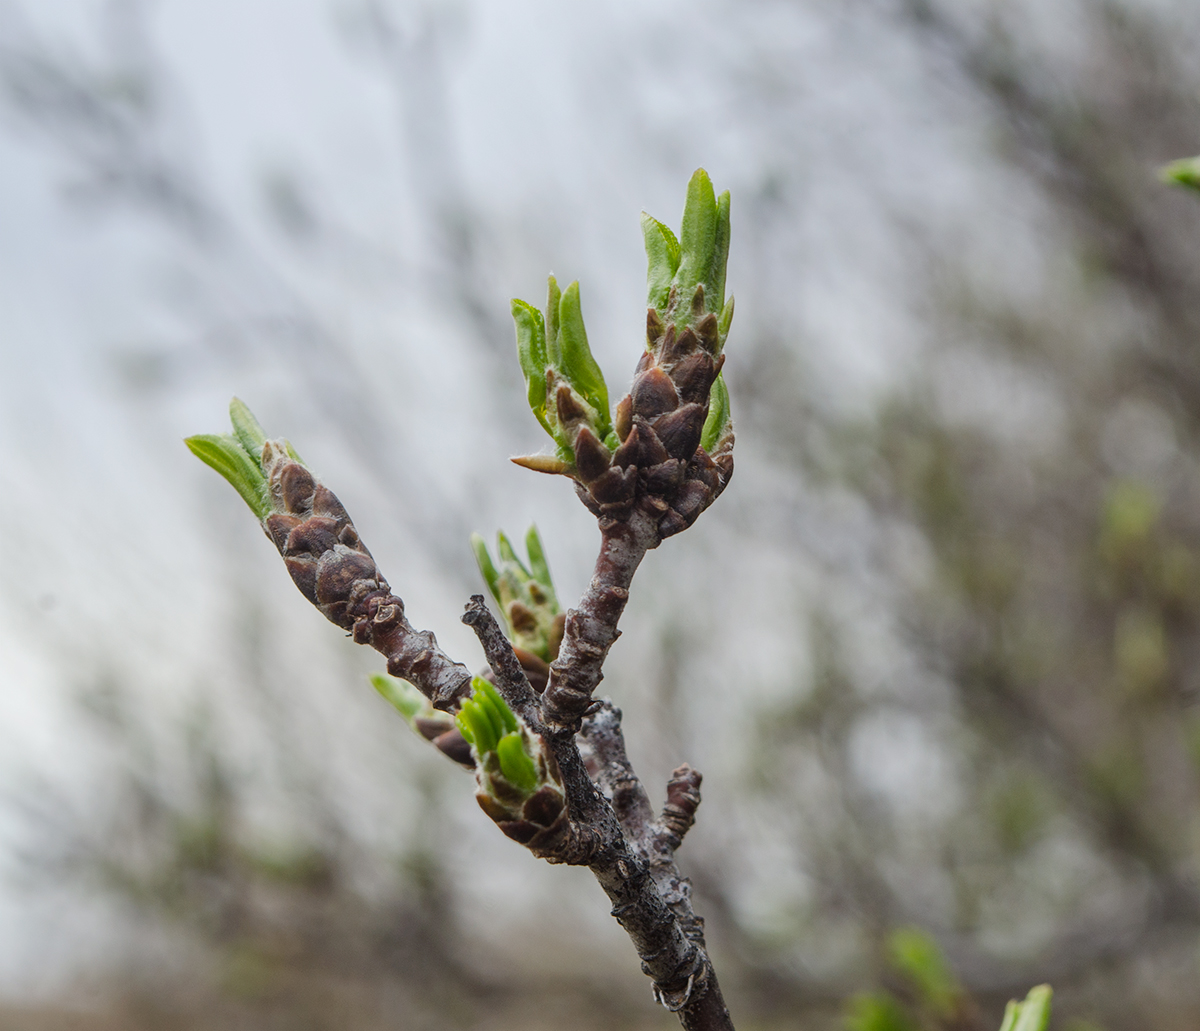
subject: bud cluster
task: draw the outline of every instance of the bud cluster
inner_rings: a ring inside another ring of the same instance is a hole
[[[404,680],[382,673],[374,673],[369,676],[370,682],[379,694],[400,713],[412,730],[430,742],[451,759],[468,768],[473,768],[475,764],[469,743],[464,738],[457,725],[453,716],[435,709],[430,702],[416,687]]]
[[[501,532],[497,536],[497,561],[494,562],[482,537],[472,534],[471,542],[480,571],[506,622],[514,650],[535,691],[540,693],[546,686],[550,664],[557,656],[563,638],[565,619],[556,596],[542,544],[536,528],[531,526],[526,536],[528,567],[519,559],[506,535]]]
[[[524,302],[513,301],[520,361],[526,377],[530,407],[556,443],[556,455],[524,456],[513,461],[534,470],[572,476],[582,501],[603,522],[626,521],[637,508],[655,519],[661,539],[688,528],[722,491],[732,475],[733,436],[727,389],[721,377],[722,351],[733,314],[733,301],[723,299],[729,238],[729,193],[716,197],[707,173],[698,169],[689,184],[680,240],[663,224],[644,214],[643,224],[649,267],[646,349],[638,363],[632,389],[619,404],[610,423],[606,386],[587,344],[575,283],[561,296],[552,276],[546,317]]]
[[[456,717],[459,730],[471,747],[476,760],[477,799],[481,807],[510,838],[534,848],[564,832],[567,817],[562,783],[553,757],[538,736],[532,734],[488,681],[475,677],[472,696],[464,701]]]

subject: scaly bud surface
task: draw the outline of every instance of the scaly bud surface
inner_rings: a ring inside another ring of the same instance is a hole
[[[476,797],[481,807],[507,836],[535,850],[549,849],[567,832],[568,819],[561,777],[553,756],[541,739],[530,731],[488,681],[478,677],[473,680],[473,695],[464,701],[456,719],[462,735],[470,745],[476,761]]]
[[[534,690],[540,692],[546,685],[550,664],[557,657],[563,636],[565,620],[554,589],[541,540],[535,526],[531,526],[526,535],[526,545],[529,561],[528,568],[516,554],[509,539],[501,532],[497,536],[497,562],[493,560],[482,537],[476,533],[471,536],[471,544],[481,573],[507,624],[508,635]]]
[[[611,420],[603,377],[588,347],[575,283],[561,294],[552,276],[545,317],[525,302],[513,301],[520,362],[527,381],[531,409],[556,443],[556,455],[513,459],[527,468],[572,476],[582,502],[606,525],[627,521],[638,510],[655,522],[659,540],[689,527],[723,490],[733,473],[733,436],[728,393],[721,377],[723,350],[733,313],[733,299],[725,300],[725,278],[729,241],[729,193],[716,197],[708,174],[699,169],[690,180],[679,239],[667,226],[647,214],[642,217],[648,264],[647,346],[638,364],[630,393],[619,402]]]

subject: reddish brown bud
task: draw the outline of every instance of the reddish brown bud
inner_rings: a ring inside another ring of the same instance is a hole
[[[672,536],[688,528],[689,524],[674,510],[670,510],[660,520],[658,526],[659,535],[664,539]]]
[[[667,325],[665,332],[658,342],[655,352],[659,361],[663,361],[663,356],[674,351],[677,332],[676,328],[674,324]],[[642,371],[640,367],[638,371]]]
[[[541,788],[525,802],[522,815],[528,820],[543,827],[548,827],[552,825],[562,811],[564,803],[562,793],[547,784]]]
[[[600,516],[601,512],[600,505],[592,496],[588,487],[576,480],[574,484],[577,496],[593,515]]]
[[[318,517],[311,517],[297,525],[288,536],[285,547],[286,553],[290,556],[302,554],[310,554],[317,557],[334,548],[337,543],[337,525],[334,520]]]
[[[671,377],[680,397],[684,402],[706,404],[716,375],[715,363],[711,357],[701,350],[681,360],[672,368]]]
[[[705,313],[705,291],[702,283],[697,285],[696,291],[693,295],[691,304],[693,318],[700,319]]]
[[[513,650],[533,689],[540,694],[544,689],[548,681],[549,671],[549,665],[537,655],[514,645]]]
[[[695,325],[696,332],[702,347],[711,354],[716,354],[720,347],[720,341],[717,314],[710,312],[702,317]]]
[[[557,389],[555,398],[558,417],[561,424],[568,425],[586,417],[586,412],[577,399],[569,386],[564,383],[560,383]]]
[[[659,367],[655,366],[642,373],[635,379],[631,393],[633,413],[646,419],[650,419],[676,408],[679,402],[679,397],[670,377]]]
[[[576,466],[579,477],[584,483],[589,483],[608,470],[613,456],[587,425],[580,428],[574,439]]]
[[[632,399],[630,394],[626,394],[617,405],[615,414],[614,427],[620,441],[624,441],[628,435],[632,425]]]
[[[651,425],[639,420],[635,420],[635,426],[631,438],[636,434],[638,445],[638,465],[642,468],[647,468],[665,461],[671,457],[657,434]],[[669,416],[662,416],[659,420],[669,418]]]
[[[690,525],[703,510],[712,502],[713,492],[698,480],[688,480],[680,489],[672,500],[672,508]]]
[[[618,503],[632,498],[636,484],[636,471],[631,468],[622,468],[616,465],[614,460],[614,465],[589,485],[592,497],[601,504]]]
[[[687,327],[680,332],[670,348],[664,347],[660,357],[660,362],[665,365],[671,366],[685,358],[699,349],[697,337],[691,328]]]
[[[316,584],[317,572],[317,565],[315,559],[306,553],[297,557],[285,557],[285,566],[294,583],[304,596],[313,604],[317,604]]]
[[[293,529],[299,526],[301,521],[298,517],[281,513],[273,513],[267,517],[264,523],[264,528],[274,544],[281,553],[285,550],[287,539]]]
[[[436,737],[433,742],[437,748],[454,761],[468,768],[474,768],[475,764],[470,745],[463,737],[460,731],[455,727]]]
[[[650,307],[647,312],[646,331],[648,344],[652,347],[663,333],[664,329],[662,321],[656,309]]]
[[[443,716],[435,716],[433,717],[414,717],[413,722],[414,727],[426,740],[433,741],[453,727],[452,721]]]
[[[319,484],[315,487],[312,498],[312,507],[314,514],[331,518],[340,522],[349,522],[348,514],[335,494],[323,485]]]
[[[317,599],[323,605],[346,600],[355,581],[373,579],[377,576],[375,564],[370,555],[352,550],[338,544],[334,549],[323,554],[317,564]]]
[[[677,459],[668,460],[651,467],[646,472],[646,488],[649,492],[657,494],[670,494],[682,482],[686,465]]]
[[[295,462],[289,462],[279,474],[279,489],[284,506],[288,512],[303,515],[308,514],[316,487],[316,481],[310,472],[303,466]]]
[[[505,835],[523,845],[528,844],[541,828],[526,820],[515,821],[507,820],[500,820],[496,823]]]
[[[682,406],[674,411],[659,417],[653,424],[654,432],[670,456],[685,460],[690,459],[698,446],[707,412],[705,405],[691,403]]]
[[[527,634],[536,632],[538,626],[536,617],[532,611],[519,601],[513,600],[507,608],[507,616],[512,627],[516,632]]]

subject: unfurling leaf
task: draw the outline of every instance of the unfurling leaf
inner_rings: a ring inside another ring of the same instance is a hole
[[[598,437],[604,438],[612,427],[607,388],[602,372],[590,349],[582,315],[579,285],[576,280],[562,293],[559,305],[559,369],[567,380],[596,412],[598,417],[595,429]]]
[[[1200,192],[1200,157],[1192,157],[1174,161],[1163,167],[1160,171],[1160,177],[1165,182]]]
[[[248,454],[237,437],[230,434],[202,434],[185,438],[185,444],[199,459],[219,473],[230,483],[259,519],[263,520],[272,510],[265,478],[260,464]]]
[[[710,391],[709,410],[702,431],[700,445],[706,452],[712,452],[722,436],[731,424],[730,401],[728,391],[722,375],[718,374]]]
[[[521,300],[515,299],[510,303],[516,330],[519,362],[527,383],[527,399],[532,412],[547,432],[552,432],[546,414],[547,382],[546,373],[549,363],[547,350],[545,321],[542,315],[536,308]]]
[[[1023,1002],[1009,1001],[1000,1031],[1046,1031],[1051,1013],[1052,989],[1048,984],[1032,988]]]
[[[547,664],[555,659],[562,634],[562,617],[543,548],[535,527],[531,526],[525,538],[530,560],[528,566],[518,557],[509,539],[502,533],[498,534],[497,559],[494,563],[483,539],[477,534],[472,535],[471,542],[480,571],[507,624],[510,638],[515,646],[533,654]]]
[[[383,698],[387,701],[411,724],[413,719],[421,715],[434,712],[428,700],[416,687],[404,680],[381,673],[376,673],[369,676],[370,683]]]
[[[680,244],[672,231],[659,221],[643,211],[641,218],[648,264],[647,279],[647,302],[650,307],[660,309],[666,307],[671,284],[679,267],[681,256]]]

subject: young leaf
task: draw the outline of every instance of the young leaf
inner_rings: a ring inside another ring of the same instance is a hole
[[[408,721],[427,710],[428,703],[424,696],[415,687],[404,680],[380,673],[370,674],[369,680],[378,693],[387,701]]]
[[[666,307],[670,287],[681,260],[680,245],[673,232],[665,225],[643,211],[641,218],[648,264],[647,279],[648,305],[660,310]]]
[[[611,424],[607,387],[602,373],[590,350],[581,310],[579,286],[577,281],[571,284],[561,296],[559,310],[560,371],[599,415],[599,436],[604,437]]]
[[[1173,161],[1160,170],[1160,176],[1163,181],[1171,184],[1180,186],[1200,192],[1200,156]]]
[[[498,605],[503,605],[499,591],[499,575],[493,563],[485,541],[479,533],[472,533],[470,541],[481,574],[492,596]]]
[[[546,590],[550,606],[557,608],[557,602],[550,573],[541,540],[535,525],[531,525],[526,536],[526,546],[529,559],[529,564],[532,575]]]
[[[249,408],[235,396],[228,407],[234,434],[247,454],[261,467],[262,450],[267,440],[265,433]]]
[[[718,331],[722,345],[722,347],[729,331],[734,313],[734,297],[731,295],[729,299],[725,304],[721,311],[718,324]]]
[[[560,335],[560,306],[562,294],[554,276],[550,275],[548,279],[548,294],[545,318],[545,327],[548,363],[556,368],[561,368]]]
[[[240,441],[232,435],[201,434],[185,438],[185,444],[199,459],[223,476],[235,489],[260,520],[264,519],[271,511],[266,482],[261,467],[247,454]]]
[[[498,741],[496,750],[502,775],[512,784],[524,792],[531,792],[537,787],[538,781],[537,770],[531,758],[525,751],[521,735],[516,732],[511,732]]]
[[[710,391],[709,410],[702,432],[701,447],[707,452],[711,452],[718,442],[731,421],[729,394],[722,375],[718,374]]]
[[[526,380],[528,403],[534,415],[549,433],[550,428],[546,415],[547,388],[546,372],[549,362],[547,349],[545,321],[541,313],[531,305],[518,299],[512,299],[511,309],[516,331],[519,362]]]
[[[1046,1031],[1051,1011],[1052,990],[1049,985],[1041,985],[1031,989],[1026,998],[1020,1005],[1020,1011],[1012,1031]]]
[[[704,169],[697,169],[689,183],[681,227],[680,241],[682,254],[676,282],[682,294],[680,306],[683,312],[688,311],[685,301],[690,299],[698,284],[709,284],[718,232],[718,214],[716,198],[710,178]]]
[[[729,191],[724,191],[717,200],[717,222],[707,292],[707,306],[710,311],[722,311],[724,304],[725,281],[730,239],[730,204],[731,200]]]

